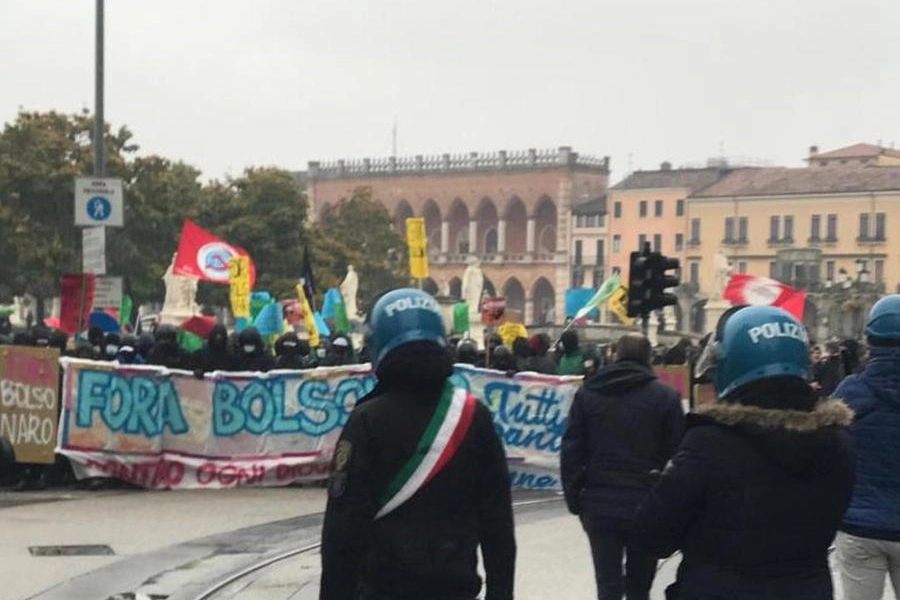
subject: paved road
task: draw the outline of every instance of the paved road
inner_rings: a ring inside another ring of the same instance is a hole
[[[272,555],[316,541],[325,497],[320,489],[282,489],[187,492],[119,492],[47,494],[11,497],[0,493],[0,585],[0,600],[105,600],[118,593],[157,595],[172,600],[189,600],[225,576]],[[589,547],[577,520],[558,501],[519,508],[516,515],[519,556],[517,567],[517,599],[522,600],[554,599],[589,600],[595,597]],[[299,600],[317,598],[320,555],[311,553],[281,563],[237,583],[216,599],[237,598],[244,600]],[[82,544],[87,543],[109,544],[117,554],[113,556],[37,558],[28,553],[29,546],[44,544]],[[651,596],[655,600],[664,600],[664,588],[674,580],[678,557],[662,564]],[[546,498],[519,494],[518,500]],[[889,591],[884,598],[896,600]]]

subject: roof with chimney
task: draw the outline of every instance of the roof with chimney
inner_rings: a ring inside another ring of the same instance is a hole
[[[900,151],[891,148],[887,148],[877,145],[865,143],[859,143],[823,153],[811,152],[806,161],[824,159],[828,160],[837,159],[851,159],[874,158],[882,155],[896,158],[900,158]]]
[[[844,166],[812,169],[806,168],[755,168],[737,169],[711,185],[693,194],[693,198],[712,198],[742,196],[778,196],[783,195],[853,193],[887,191],[900,191],[900,167],[887,167],[870,166],[848,167]]]
[[[610,189],[617,190],[685,188],[693,192],[706,187],[730,172],[729,168],[700,168],[678,169],[664,168],[659,170],[645,171],[635,171]]]

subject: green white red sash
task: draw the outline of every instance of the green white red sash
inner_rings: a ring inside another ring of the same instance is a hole
[[[416,450],[387,488],[381,498],[381,507],[375,518],[381,518],[397,508],[409,499],[435,476],[454,456],[470,426],[476,409],[476,401],[466,390],[455,388],[448,382],[445,386],[434,413],[417,445]]]

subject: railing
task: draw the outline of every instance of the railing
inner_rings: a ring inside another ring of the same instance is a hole
[[[429,173],[463,172],[501,170],[526,170],[553,167],[578,167],[601,171],[608,174],[610,161],[608,156],[602,158],[579,154],[564,146],[555,150],[551,149],[508,152],[504,151],[480,154],[476,152],[466,154],[418,155],[410,157],[391,157],[374,159],[348,160],[340,160],[325,162],[309,162],[308,167],[308,177],[313,178],[338,178]]]

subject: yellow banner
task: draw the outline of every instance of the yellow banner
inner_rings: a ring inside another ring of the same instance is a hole
[[[320,342],[320,337],[310,305],[303,290],[303,286],[298,284],[296,287],[297,295],[300,302],[300,308],[302,312],[302,317],[308,333],[308,341],[311,348],[315,348],[319,346]]]
[[[607,305],[610,311],[616,315],[622,323],[629,326],[634,324],[635,320],[627,315],[627,288],[620,285],[618,289],[614,291],[608,300]]]
[[[248,318],[250,315],[250,283],[249,260],[249,256],[234,256],[229,261],[230,302],[233,314],[235,318]]]
[[[410,271],[411,278],[422,279],[429,277],[426,248],[427,244],[425,224],[424,218],[411,218],[406,218],[406,237],[408,248]]]

